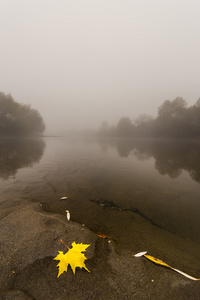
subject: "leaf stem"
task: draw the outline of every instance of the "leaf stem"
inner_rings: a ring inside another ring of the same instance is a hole
[[[60,241],[61,242],[69,249],[69,248],[62,240],[61,238]]]

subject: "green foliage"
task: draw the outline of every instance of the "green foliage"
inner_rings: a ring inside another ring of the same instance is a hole
[[[36,109],[32,109],[29,105],[26,105],[18,103],[13,99],[11,95],[6,95],[2,92],[0,92],[0,135],[3,136],[35,135],[40,134],[44,131],[45,127],[44,121],[39,113]]]

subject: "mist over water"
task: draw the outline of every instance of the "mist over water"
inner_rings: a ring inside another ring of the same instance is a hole
[[[1,83],[0,90],[6,94],[11,93],[15,100],[30,105],[41,113],[46,125],[46,134],[64,134],[72,129],[98,129],[102,122],[106,121],[111,125],[117,123],[121,117],[129,117],[134,120],[143,113],[155,117],[159,106],[167,99],[172,100],[179,96],[183,97],[191,106],[199,99],[200,60],[199,62],[200,43],[198,37],[200,25],[200,19],[199,15],[200,7],[199,1],[195,0],[191,2],[177,0],[173,1],[157,1],[131,0],[121,1],[107,0],[95,1],[68,0],[20,1],[11,0],[2,2],[0,14],[1,24],[0,36],[1,40],[1,66],[0,73]]]

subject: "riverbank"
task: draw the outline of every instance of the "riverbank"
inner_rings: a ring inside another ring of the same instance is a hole
[[[192,281],[168,269],[155,265],[144,258],[135,258],[129,250],[125,249],[119,253],[114,242],[108,239],[102,239],[83,225],[71,221],[67,221],[67,217],[57,214],[45,213],[39,203],[22,203],[20,200],[15,202],[2,202],[0,211],[1,249],[0,275],[1,299],[11,300],[12,299],[34,299],[38,300],[49,299],[54,299],[58,300],[67,299],[174,299],[199,299],[200,295],[200,281]],[[66,252],[66,248],[60,241],[61,238],[69,247],[72,242],[90,244],[85,254],[87,258],[86,265],[90,273],[83,269],[77,269],[76,274],[73,274],[71,268],[68,268],[68,272],[65,272],[57,279],[57,264],[59,262],[52,259],[61,251]]]

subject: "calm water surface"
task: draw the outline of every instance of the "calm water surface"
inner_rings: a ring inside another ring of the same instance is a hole
[[[152,255],[156,255],[177,267],[185,266],[190,259],[191,272],[195,272],[200,258],[200,146],[200,142],[139,140],[119,139],[106,140],[102,139],[72,139],[48,137],[40,140],[24,139],[19,140],[11,139],[0,139],[0,200],[2,205],[20,201],[33,201],[41,203],[45,211],[65,214],[66,209],[70,210],[71,220],[85,225],[96,233],[102,233],[114,240],[119,250],[126,249],[134,253],[146,250]],[[67,200],[59,200],[63,196],[68,196]]]

